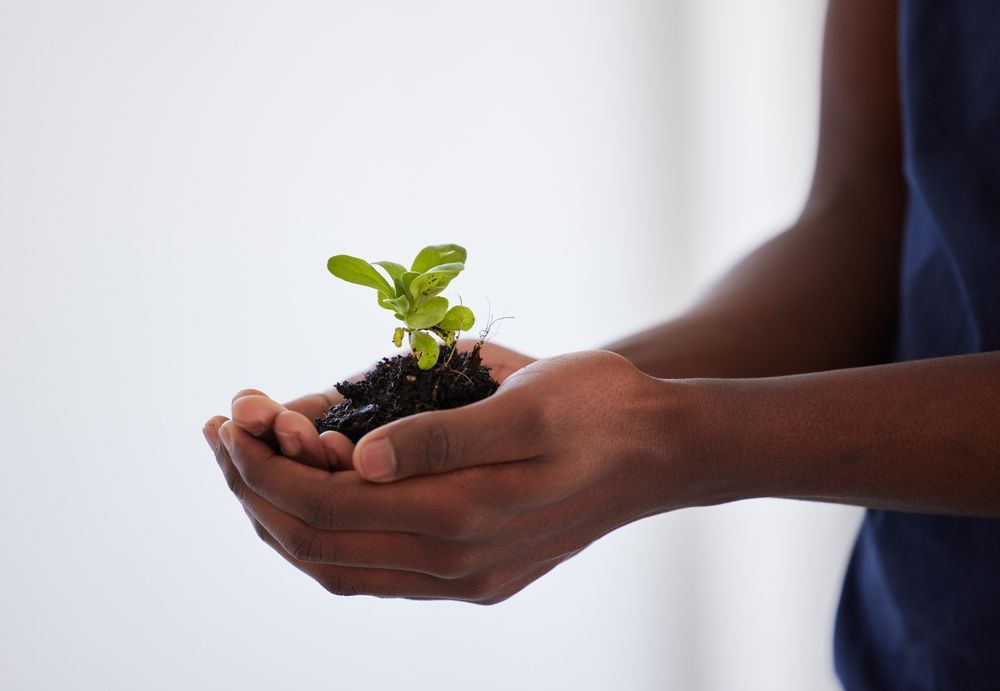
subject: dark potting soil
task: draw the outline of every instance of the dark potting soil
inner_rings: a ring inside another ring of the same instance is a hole
[[[496,391],[499,385],[490,377],[490,369],[482,364],[478,345],[472,351],[458,352],[447,346],[442,346],[438,362],[431,370],[420,370],[413,356],[405,354],[383,359],[358,382],[339,382],[335,389],[346,398],[344,402],[331,407],[326,414],[315,420],[316,429],[321,433],[330,430],[342,432],[355,443],[369,431],[397,419],[421,412],[454,408],[485,399]]]

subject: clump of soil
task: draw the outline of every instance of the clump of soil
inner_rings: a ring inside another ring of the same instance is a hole
[[[485,399],[496,391],[499,385],[492,379],[489,368],[482,364],[479,344],[470,351],[460,353],[447,346],[442,346],[438,363],[430,370],[420,370],[414,357],[408,354],[383,359],[358,382],[341,382],[336,384],[336,390],[347,400],[330,408],[327,413],[314,421],[319,433],[330,430],[343,433],[355,443],[369,431],[397,419],[421,412],[454,408]]]

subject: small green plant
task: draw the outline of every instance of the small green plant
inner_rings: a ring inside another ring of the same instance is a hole
[[[327,266],[332,275],[348,282],[373,288],[378,292],[378,305],[391,311],[404,325],[395,329],[392,340],[397,347],[401,347],[404,335],[408,337],[409,343],[420,369],[431,369],[438,361],[441,347],[431,334],[436,334],[449,346],[454,345],[458,332],[470,329],[476,320],[471,309],[461,305],[449,307],[448,299],[438,296],[465,267],[466,249],[453,243],[426,247],[418,253],[409,270],[402,265],[388,261],[369,262],[353,256],[337,255],[329,258]],[[387,275],[388,279],[376,270],[375,266],[381,267]]]

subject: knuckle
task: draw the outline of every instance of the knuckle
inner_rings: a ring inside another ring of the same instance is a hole
[[[593,360],[593,364],[607,368],[622,368],[632,366],[632,363],[625,357],[617,353],[607,350],[597,350],[587,354],[589,359]],[[592,364],[585,361],[582,365],[586,367]]]
[[[327,529],[335,527],[337,512],[336,508],[339,504],[337,497],[328,492],[318,493],[305,494],[300,501],[301,509],[301,517],[303,521],[314,528]]]
[[[286,550],[294,559],[304,562],[319,562],[323,560],[324,554],[324,546],[320,538],[319,534],[314,531],[305,529],[299,529],[291,533],[287,540]]]
[[[234,466],[230,465],[223,468],[224,479],[229,490],[242,502],[245,497],[245,486],[239,473]]]
[[[474,601],[471,603],[483,606],[490,606],[502,603],[511,597],[515,593],[507,593],[505,594],[500,594]]]
[[[243,462],[239,469],[239,474],[242,478],[242,483],[254,491],[259,493],[266,481],[266,472],[262,469],[261,464],[250,462]]]
[[[423,471],[433,475],[445,472],[451,469],[453,453],[453,445],[449,435],[444,427],[432,424],[427,426],[425,430],[423,466]]]
[[[532,396],[523,396],[518,399],[512,418],[512,426],[519,438],[529,446],[537,449],[547,433],[552,429],[560,424],[566,415],[566,401],[560,400],[561,392],[555,387],[547,387],[534,392]]]
[[[473,578],[467,579],[461,591],[461,599],[468,602],[478,604],[493,604],[494,599],[498,597],[496,583],[497,579],[495,575],[491,574],[483,574]]]
[[[477,572],[480,567],[479,559],[471,552],[467,550],[459,549],[440,559],[435,575],[439,577],[451,580],[455,580],[468,577]]]
[[[510,583],[509,576],[505,577],[498,573],[492,573],[486,575],[475,582],[475,598],[469,601],[475,604],[487,606],[498,604],[508,599],[518,592],[524,586]]]
[[[472,541],[481,534],[485,521],[485,512],[477,506],[460,506],[454,508],[443,516],[442,532],[444,537],[457,541]]]
[[[366,592],[356,582],[343,578],[340,574],[334,573],[321,580],[320,583],[326,591],[333,595],[345,597],[360,595]]]

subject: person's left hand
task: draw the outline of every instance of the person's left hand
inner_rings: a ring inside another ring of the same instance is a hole
[[[424,599],[448,598],[488,604],[502,601],[608,532],[633,520],[695,500],[687,494],[681,440],[680,398],[668,383],[648,377],[619,355],[595,350],[532,363],[511,375],[491,398],[459,409],[420,414],[391,423],[368,434],[353,451],[352,460],[338,464],[353,469],[333,472],[294,461],[231,421],[211,420],[205,432],[214,449],[231,487],[257,525],[260,536],[287,559],[332,592]]]

